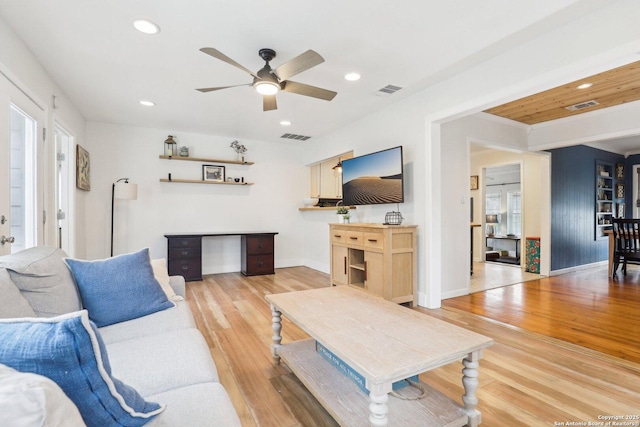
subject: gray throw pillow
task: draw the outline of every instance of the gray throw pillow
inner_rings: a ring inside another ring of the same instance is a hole
[[[36,317],[35,313],[25,298],[21,294],[19,290],[14,283],[13,283],[7,270],[3,268],[0,268],[0,318],[11,318]]]
[[[0,257],[0,266],[8,270],[12,280],[29,303],[38,317],[51,317],[76,311],[82,308],[77,288],[69,270],[63,260],[66,255],[64,251],[54,247],[41,246],[24,250],[17,253]]]

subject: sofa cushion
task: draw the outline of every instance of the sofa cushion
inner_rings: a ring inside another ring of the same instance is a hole
[[[191,311],[186,301],[178,301],[175,308],[165,310],[125,322],[118,323],[100,328],[99,330],[104,342],[108,345],[114,342],[123,341],[168,331],[190,328],[194,328],[195,324]]]
[[[220,383],[199,383],[171,390],[146,397],[167,403],[167,409],[149,423],[147,427],[172,427],[184,425],[187,419],[190,426],[208,426],[233,427],[242,425],[226,391]]]
[[[41,246],[24,250],[17,253],[0,257],[0,266],[9,270],[11,278],[33,309],[37,316],[44,317],[51,317],[80,310],[82,308],[76,286],[68,269],[62,260],[67,255],[61,250],[55,247]]]
[[[184,299],[182,296],[176,294],[170,283],[170,276],[169,276],[166,264],[166,259],[163,258],[159,259],[152,259],[151,262],[152,267],[154,276],[161,286],[166,295],[169,300],[176,301],[180,301]]]
[[[83,306],[88,310],[90,319],[99,327],[121,322],[140,317],[175,306],[173,302],[168,300],[160,285],[154,276],[149,257],[149,249],[145,248],[137,252],[118,256],[102,260],[90,261],[65,258],[65,261],[71,270],[78,286]]]
[[[114,375],[132,386],[144,396],[158,393],[191,384],[213,381],[220,381],[208,347],[201,333],[196,328],[191,328],[142,337],[141,338],[118,342],[108,345],[109,356]]]
[[[31,373],[20,372],[0,364],[0,426],[52,426],[81,427],[86,426],[77,408],[56,383],[47,377]]]
[[[84,310],[52,318],[39,318],[0,320],[0,362],[19,371],[30,372],[46,376],[57,383],[78,408],[85,423],[89,426],[112,426],[119,425],[138,426],[146,424],[150,419],[164,410],[164,406],[154,403],[146,402],[136,390],[111,376],[111,368],[104,345],[95,327],[89,320],[87,312]]]
[[[11,279],[7,270],[0,267],[0,318],[34,317],[37,317],[34,311],[27,301],[21,294],[19,290]]]

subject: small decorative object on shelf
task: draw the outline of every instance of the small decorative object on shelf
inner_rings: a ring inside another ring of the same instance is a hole
[[[391,212],[387,212],[385,216],[385,220],[384,225],[401,225],[402,222],[404,218],[403,217],[400,212],[393,211]]]
[[[344,206],[338,206],[337,209],[336,213],[341,216],[339,218],[339,223],[349,223],[350,216],[349,212],[349,208]]]
[[[241,144],[237,141],[233,141],[230,146],[235,150],[238,155],[238,161],[244,162],[245,161],[244,157],[244,153],[248,150],[245,146]]]
[[[189,151],[188,147],[184,146],[183,145],[180,149],[179,156],[182,157],[188,157],[189,155]]]
[[[172,135],[168,135],[168,137],[164,142],[164,153],[165,155],[170,157],[178,155],[177,154],[177,144]]]
[[[225,167],[217,165],[203,165],[203,181],[207,181],[224,182],[225,180]]]

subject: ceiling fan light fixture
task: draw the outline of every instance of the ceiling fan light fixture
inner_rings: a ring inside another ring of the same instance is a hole
[[[159,33],[160,29],[158,25],[148,20],[141,19],[134,21],[133,26],[139,31],[143,33],[151,35]]]
[[[266,81],[260,81],[254,84],[255,89],[259,94],[264,95],[273,95],[277,94],[280,88],[278,84],[274,82]]]

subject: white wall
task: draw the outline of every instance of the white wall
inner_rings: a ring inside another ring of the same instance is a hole
[[[56,231],[54,190],[56,169],[54,151],[54,121],[62,123],[75,139],[76,143],[85,145],[85,120],[24,44],[0,17],[0,73],[3,74],[45,111],[45,126],[48,131],[43,155],[45,164],[44,171],[45,198],[43,208],[47,210],[49,219],[46,225],[44,234],[45,244],[55,245],[56,237]],[[75,251],[69,255],[79,257],[83,257],[85,253],[84,224],[85,213],[84,208],[84,200],[86,193],[80,190],[75,190],[72,196],[75,200],[75,207],[74,216],[76,220],[74,233],[75,239],[74,245]],[[51,101],[54,94],[57,99],[57,108],[53,108]],[[74,158],[70,158],[71,167],[74,171]]]
[[[167,183],[158,182],[170,173],[174,179],[202,179],[202,162],[159,159],[167,135],[174,135],[179,146],[188,145],[191,157],[199,157],[236,160],[237,156],[234,150],[229,146],[233,138],[196,134],[165,129],[154,129],[120,126],[89,122],[87,126],[87,135],[92,162],[92,190],[88,196],[87,213],[87,257],[93,259],[109,256],[110,233],[111,185],[120,178],[128,177],[132,183],[138,184],[138,199],[134,201],[116,200],[114,254],[132,251],[149,246],[153,257],[166,257],[166,233],[195,232],[271,231],[279,232],[275,239],[276,252],[275,261],[276,268],[303,264],[304,242],[298,209],[307,193],[307,169],[300,161],[302,147],[297,143],[272,143],[242,140],[238,141],[247,147],[246,160],[256,163],[250,166],[226,165],[227,176],[241,177],[256,184],[249,186]],[[240,237],[235,237],[205,238],[203,245],[203,273],[208,274],[240,270]]]

